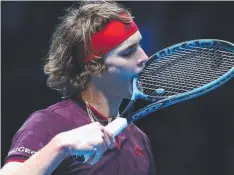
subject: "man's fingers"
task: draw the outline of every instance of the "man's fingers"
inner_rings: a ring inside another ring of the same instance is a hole
[[[115,142],[115,138],[114,138],[112,133],[105,128],[104,127],[104,131],[106,138],[107,141],[108,139],[108,147],[111,147]]]
[[[90,165],[93,165],[97,163],[99,159],[103,156],[103,151],[102,151],[99,149],[98,148],[94,156],[91,157],[93,157],[89,162]]]
[[[104,149],[105,151],[110,147],[112,143],[109,137],[105,132],[104,134],[104,138],[103,136],[104,144]]]
[[[97,149],[95,148],[92,155],[87,162],[88,163],[92,165],[91,163],[94,159],[95,158]]]

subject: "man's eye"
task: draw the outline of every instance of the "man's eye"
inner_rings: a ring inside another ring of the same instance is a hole
[[[135,54],[136,48],[136,47],[132,48],[127,50],[128,51],[123,52],[122,56],[123,55],[125,57],[131,56],[134,52]]]

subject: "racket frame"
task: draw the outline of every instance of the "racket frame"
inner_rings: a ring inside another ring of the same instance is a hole
[[[137,111],[132,115],[130,121],[128,118],[128,122],[130,123],[135,121],[143,117],[148,114],[160,109],[167,107],[180,102],[194,98],[202,95],[219,87],[223,84],[230,80],[230,79],[234,77],[234,67],[232,67],[229,71],[220,77],[220,78],[213,81],[205,85],[187,92],[167,97],[167,98],[157,101]]]

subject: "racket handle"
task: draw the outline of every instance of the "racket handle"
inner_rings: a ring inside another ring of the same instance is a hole
[[[127,127],[128,123],[126,118],[123,118],[119,117],[117,118],[106,126],[105,127],[106,129],[112,133],[113,133],[113,137],[116,137],[121,131]]]
[[[113,133],[113,135],[114,137],[118,135],[121,131],[127,127],[128,123],[126,119],[124,118],[119,117],[117,118],[106,126],[104,127],[108,130],[112,133]],[[93,155],[89,154],[86,154],[82,155],[76,156],[76,160],[81,163],[83,163],[87,162],[87,160]]]

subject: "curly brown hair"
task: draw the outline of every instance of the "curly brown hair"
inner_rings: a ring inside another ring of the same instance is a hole
[[[52,40],[48,54],[48,55],[45,59],[44,72],[48,77],[47,84],[50,88],[55,89],[61,92],[63,97],[70,97],[78,92],[84,90],[92,75],[96,75],[104,72],[106,69],[104,62],[104,57],[91,62],[84,63],[84,59],[90,54],[90,46],[89,46],[92,34],[99,31],[109,22],[114,19],[127,24],[133,20],[133,17],[127,9],[122,5],[112,1],[93,1],[89,2],[85,1],[78,4],[74,4],[66,10],[66,15],[60,17],[61,22],[57,27],[52,36]],[[123,17],[122,13],[128,14]]]

